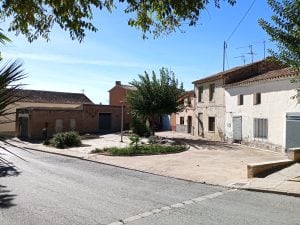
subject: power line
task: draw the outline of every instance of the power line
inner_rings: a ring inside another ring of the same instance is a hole
[[[237,25],[229,36],[226,42],[228,42],[233,35],[237,30],[241,24],[248,14],[252,8],[254,4],[256,1],[257,0],[253,0],[252,4],[250,6],[246,12]]]

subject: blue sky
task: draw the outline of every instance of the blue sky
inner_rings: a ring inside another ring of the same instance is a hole
[[[222,71],[222,61],[223,41],[228,38],[253,1],[238,0],[234,8],[223,2],[220,9],[215,8],[211,3],[203,12],[199,24],[195,27],[183,27],[184,33],[178,32],[154,40],[151,36],[144,41],[140,31],[127,25],[128,16],[123,13],[121,9],[116,10],[111,14],[99,11],[94,17],[95,26],[99,29],[97,33],[88,32],[84,42],[72,41],[67,32],[54,28],[49,43],[42,39],[29,43],[22,35],[16,36],[12,33],[6,33],[14,42],[1,48],[3,59],[20,58],[24,63],[24,68],[28,76],[23,82],[27,84],[26,89],[32,89],[71,92],[83,92],[95,103],[108,104],[108,90],[112,88],[116,80],[120,80],[124,85],[136,78],[138,74],[143,74],[145,70],[149,72],[153,70],[158,72],[159,68],[164,67],[173,70],[179,81],[183,83],[186,90],[193,89],[192,81]],[[257,0],[252,9],[241,25],[228,42],[227,57],[226,69],[243,64],[242,58],[235,58],[245,54],[247,63],[251,63],[251,56],[244,53],[249,53],[248,45],[253,44],[254,61],[262,59],[264,55],[263,46],[263,41],[266,41],[266,48],[273,48],[268,37],[258,24],[258,18],[264,18],[270,20],[272,13],[265,0]],[[8,25],[4,23],[1,27],[5,30]]]

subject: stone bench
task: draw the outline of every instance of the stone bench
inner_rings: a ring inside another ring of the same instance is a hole
[[[293,160],[295,162],[300,162],[300,147],[298,148],[292,148],[288,149],[288,159]]]
[[[247,167],[247,177],[250,178],[259,177],[267,174],[274,171],[284,168],[293,164],[294,162],[293,160],[287,159],[286,160],[274,161],[258,163],[248,164]]]

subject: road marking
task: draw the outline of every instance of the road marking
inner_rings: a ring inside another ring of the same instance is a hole
[[[156,214],[160,213],[164,211],[167,211],[172,209],[185,207],[186,205],[195,204],[199,202],[204,201],[210,199],[216,198],[229,192],[235,191],[238,189],[229,189],[231,190],[227,190],[220,192],[214,192],[216,193],[209,194],[181,202],[182,203],[176,203],[169,206],[165,206],[149,211],[144,212],[140,214],[135,215],[109,224],[107,225],[122,225],[127,224],[133,221],[140,219]]]

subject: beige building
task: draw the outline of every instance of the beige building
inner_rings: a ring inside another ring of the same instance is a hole
[[[17,90],[16,94],[16,98],[21,99],[17,102],[9,106],[9,112],[13,113],[7,116],[0,117],[0,134],[7,136],[14,136],[16,129],[16,122],[15,124],[16,116],[16,109],[20,108],[29,107],[37,107],[60,108],[74,108],[78,107],[82,104],[94,104],[91,100],[82,93],[76,93],[54,92],[50,91],[30,90]]]
[[[201,79],[197,80],[193,82],[194,86],[195,95],[195,117],[194,121],[198,121],[198,125],[195,125],[195,130],[194,134],[213,140],[226,141],[225,128],[225,116],[226,112],[225,101],[225,92],[224,85],[242,81],[250,78],[255,77],[263,73],[276,69],[280,68],[280,66],[274,62],[266,60],[262,60],[255,63],[243,66],[238,67]]]
[[[197,123],[195,119],[196,118],[194,112],[195,114],[195,95],[194,90],[193,90],[185,92],[182,96],[180,100],[182,105],[183,105],[183,109],[182,111],[175,114],[176,116],[176,129],[174,129],[178,132],[184,133],[188,133],[194,135],[195,130],[195,126]]]

